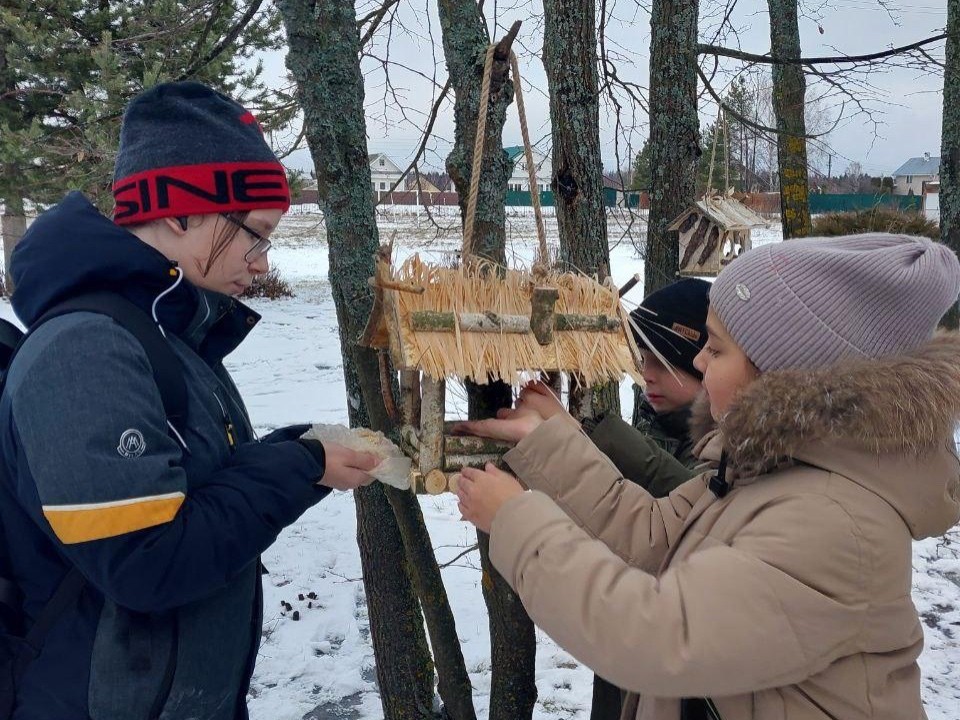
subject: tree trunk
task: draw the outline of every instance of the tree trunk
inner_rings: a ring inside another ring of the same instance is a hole
[[[944,77],[942,143],[940,174],[940,217],[941,241],[956,252],[960,253],[960,0],[947,0],[947,34]],[[960,328],[960,311],[956,302],[941,321],[941,326],[955,330]]]
[[[491,644],[492,685],[489,720],[520,720],[531,717],[536,700],[535,669],[536,644],[533,624],[516,595],[489,561],[487,535],[478,532],[483,578],[483,594],[488,609]],[[445,165],[458,193],[462,216],[466,217],[479,108],[485,53],[490,42],[481,8],[474,0],[439,0],[439,11],[445,60],[455,95],[455,143]],[[498,45],[493,66],[472,246],[473,253],[505,266],[505,197],[511,166],[502,147],[502,130],[513,93],[509,77],[509,48],[520,26],[518,22]],[[498,409],[510,406],[512,399],[511,387],[501,382],[479,385],[467,382],[469,416],[473,419],[493,416]]]
[[[382,398],[377,353],[356,344],[372,306],[372,291],[366,280],[374,274],[374,256],[379,244],[370,183],[363,104],[364,88],[359,63],[359,39],[354,4],[345,0],[282,0],[278,4],[287,31],[289,48],[287,64],[298,85],[298,95],[304,114],[306,137],[317,172],[318,189],[325,216],[330,254],[330,277],[338,318],[351,426],[374,426],[390,431],[390,423]],[[383,486],[376,484],[355,491],[360,552],[381,701],[385,719],[402,720],[433,717],[434,673],[419,603],[411,582],[402,536]]]
[[[603,171],[600,150],[598,73],[595,4],[569,0],[544,0],[544,62],[548,83],[552,129],[552,160],[554,176],[551,183],[555,199],[562,262],[569,267],[604,280],[609,276],[610,260],[603,192]],[[592,388],[571,387],[571,410],[577,409],[580,417],[593,416],[610,411],[619,413],[619,396],[617,383],[606,383]]]
[[[13,252],[26,230],[26,220],[23,200],[18,197],[4,198],[4,210],[0,220],[0,235],[2,235],[4,268],[3,283],[3,293],[8,296],[12,294],[14,287],[11,271],[11,261]]]
[[[696,53],[698,0],[654,0],[651,12],[650,106],[651,191],[643,291],[648,294],[675,281],[679,263],[679,239],[677,233],[668,233],[667,228],[696,198],[697,170],[701,153],[699,145],[699,121],[697,111],[697,57]]]
[[[466,668],[453,615],[418,500],[411,492],[385,488],[407,551],[410,572],[426,619],[438,675],[438,690],[445,712],[444,718],[452,720],[476,720],[476,715],[472,695],[472,687]]]
[[[781,200],[781,218],[784,239],[808,236],[811,230],[807,157],[805,110],[805,78],[802,66],[794,64],[774,64],[772,69],[773,87],[773,104],[776,121]],[[797,0],[769,0],[769,8],[771,35],[771,55],[775,58],[797,58],[801,56]]]

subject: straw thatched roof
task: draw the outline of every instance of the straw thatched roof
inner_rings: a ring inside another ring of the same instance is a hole
[[[684,212],[668,227],[668,231],[676,231],[681,227],[688,216],[692,213],[697,213],[706,217],[724,231],[740,231],[763,227],[767,227],[769,223],[756,213],[732,197],[717,195],[703,197]]]
[[[587,384],[621,379],[625,373],[637,374],[633,342],[616,288],[580,274],[552,272],[535,277],[531,271],[511,269],[498,276],[494,267],[471,262],[465,267],[438,267],[426,263],[416,254],[394,270],[383,256],[378,261],[377,277],[370,282],[376,287],[376,304],[360,344],[389,349],[394,366],[401,369],[417,369],[434,378],[470,379],[481,384],[496,379],[512,383],[522,382],[524,373],[535,371],[577,372]],[[534,287],[556,287],[558,294],[555,307],[557,326],[550,343],[542,346],[531,329],[524,330],[523,320],[529,328]],[[444,326],[423,330],[423,319],[439,320]],[[596,329],[565,329],[587,321],[596,321]],[[503,328],[490,331],[490,323]]]

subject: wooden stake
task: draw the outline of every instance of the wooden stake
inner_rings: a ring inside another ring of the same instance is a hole
[[[418,429],[420,425],[421,401],[420,373],[416,370],[401,370],[400,375],[401,415],[403,423]]]
[[[623,297],[629,292],[640,282],[641,278],[640,274],[638,273],[631,278],[620,288],[617,295],[621,298]]]
[[[551,287],[535,287],[531,299],[531,306],[530,327],[539,344],[547,345],[553,342],[556,323],[555,305],[559,297],[559,289]]]

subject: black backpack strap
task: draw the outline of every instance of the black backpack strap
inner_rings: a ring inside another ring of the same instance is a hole
[[[92,312],[110,317],[136,337],[146,352],[153,372],[153,376],[161,396],[167,420],[176,428],[183,428],[187,407],[187,391],[182,365],[159,327],[147,313],[120,295],[108,292],[98,292],[75,296],[51,308],[31,326],[31,331],[48,320],[74,312]]]
[[[16,350],[24,337],[24,333],[12,323],[6,320],[0,319],[0,368],[7,368]]]
[[[40,612],[36,620],[24,638],[33,651],[38,653],[42,647],[46,637],[56,621],[62,614],[76,604],[86,583],[85,579],[76,567],[71,567],[49,600]]]
[[[11,632],[17,631],[19,624],[19,610],[22,598],[19,588],[15,583],[0,574],[0,623],[6,624]]]
[[[97,292],[74,297],[51,308],[33,324],[26,336],[10,323],[0,322],[0,367],[7,368],[31,332],[47,321],[74,312],[91,312],[108,316],[134,335],[145,351],[152,369],[153,376],[160,393],[167,421],[182,446],[187,449],[176,427],[183,427],[187,409],[187,389],[181,364],[160,328],[147,313],[118,294],[107,292]],[[39,614],[25,637],[27,647],[17,655],[14,668],[15,678],[19,678],[28,665],[41,651],[47,635],[59,618],[77,603],[87,582],[75,566],[69,570]],[[0,577],[0,607],[20,608],[20,591],[11,580]],[[5,384],[5,372],[0,387]]]

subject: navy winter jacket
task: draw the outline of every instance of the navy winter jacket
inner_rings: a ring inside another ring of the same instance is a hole
[[[0,449],[5,477],[0,480],[0,524],[16,578],[25,592],[27,618],[34,618],[72,565],[88,580],[78,605],[56,622],[40,657],[29,666],[19,690],[15,720],[146,720],[150,718],[220,720],[246,719],[245,698],[259,643],[262,615],[259,555],[281,531],[328,492],[314,483],[323,475],[323,461],[296,442],[260,443],[255,440],[245,408],[221,362],[258,322],[260,316],[231,298],[201,291],[184,280],[174,287],[178,275],[164,256],[100,214],[81,194],[75,192],[34,221],[14,255],[12,269],[16,284],[12,306],[27,326],[53,305],[80,292],[111,289],[157,317],[182,363],[188,389],[188,415],[182,435],[188,452],[171,435],[145,352],[135,338],[107,316],[78,312],[47,322],[31,336],[14,361],[0,405]],[[227,426],[235,428],[235,443],[228,438]]]

